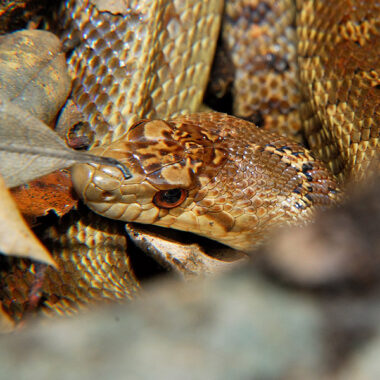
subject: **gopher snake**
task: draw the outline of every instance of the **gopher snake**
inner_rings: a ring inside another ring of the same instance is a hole
[[[360,180],[371,160],[379,151],[379,64],[378,59],[379,43],[379,3],[375,1],[341,1],[330,2],[323,0],[285,1],[264,1],[246,0],[227,2],[225,19],[226,41],[233,61],[243,63],[244,59],[236,57],[242,52],[236,41],[239,36],[244,47],[255,37],[275,41],[273,50],[260,52],[266,58],[250,64],[261,68],[267,62],[270,73],[250,82],[240,71],[243,65],[237,65],[234,98],[245,98],[249,104],[235,111],[241,116],[257,114],[257,106],[249,106],[254,98],[266,105],[261,116],[282,132],[289,119],[293,130],[302,119],[310,148],[320,156],[341,182],[343,178]],[[198,111],[208,75],[221,17],[223,1],[176,0],[132,0],[124,2],[126,9],[112,13],[96,10],[97,1],[67,1],[64,22],[66,38],[78,38],[81,42],[68,60],[74,79],[73,98],[88,119],[96,134],[94,146],[110,143],[121,137],[141,118],[166,119],[179,114]],[[44,238],[60,268],[58,272],[51,268],[46,269],[43,291],[45,299],[43,307],[46,311],[67,312],[90,300],[123,298],[133,295],[137,287],[125,253],[126,241],[121,225],[82,211],[67,216],[60,224],[47,230]],[[335,196],[335,184],[320,163],[311,159],[307,151],[300,150],[289,140],[278,138],[278,143],[253,144],[256,150],[268,158],[267,167],[283,179],[281,171],[290,171],[291,185],[287,190],[293,198],[283,199],[288,208],[294,207],[307,214],[311,209],[310,204],[330,203]],[[4,308],[15,314],[24,311],[25,293],[18,290],[29,287],[31,280],[23,274],[33,272],[34,268],[26,265],[13,273],[7,283],[10,302],[4,301]],[[294,80],[297,74],[288,74],[293,67],[294,50],[298,51],[302,92],[292,92],[281,84],[283,98],[274,96],[279,81],[274,74]],[[169,125],[199,124],[200,115],[167,122],[157,122],[163,129]],[[267,23],[276,25],[275,15],[283,12],[276,26],[285,32],[286,38],[269,31]],[[249,249],[255,239],[245,246],[233,238],[223,241],[235,247]],[[225,217],[212,224],[224,234],[227,229],[220,223],[230,223],[230,218]],[[216,125],[208,115],[207,121],[215,128],[225,116],[216,116]],[[108,181],[102,196],[113,197]],[[156,196],[149,192],[144,202],[151,205]],[[269,196],[284,190],[286,179]],[[262,142],[271,135],[254,132]],[[256,88],[256,96],[247,96],[247,90],[251,87]],[[291,161],[293,152],[302,156],[295,164]],[[278,116],[272,118],[268,108],[276,108]],[[323,182],[311,184],[320,172]],[[300,108],[289,104],[296,99],[301,100]],[[286,52],[284,38],[290,41],[290,48]],[[312,191],[320,186],[322,198]],[[266,84],[266,90],[258,88],[258,81]],[[256,209],[266,217],[261,204]],[[295,50],[296,33],[300,42]],[[224,159],[215,153],[213,160]],[[253,223],[243,218],[241,224]],[[273,179],[260,182],[273,184]],[[179,195],[171,193],[169,200]],[[23,288],[19,286],[21,280],[26,284]],[[140,127],[147,130],[147,122]],[[218,205],[209,204],[218,211]],[[164,206],[162,213],[169,214]],[[259,229],[259,237],[265,233]],[[242,121],[240,128],[247,127]]]
[[[190,231],[212,238],[235,248],[250,251],[274,225],[296,223],[309,218],[315,208],[330,205],[336,197],[337,188],[332,178],[318,161],[314,161],[309,153],[290,141],[266,133],[243,121],[222,115],[205,113],[172,120],[140,123],[132,127],[128,134],[111,145],[92,151],[102,155],[116,157],[132,170],[134,178],[126,181],[112,169],[79,165],[74,168],[73,181],[77,191],[93,210],[110,218],[154,224]],[[328,5],[322,1],[299,2],[298,32],[300,40],[298,51],[305,96],[309,95],[310,101],[304,105],[301,115],[305,120],[306,135],[309,143],[339,179],[348,178],[360,179],[378,148],[378,90],[379,76],[373,55],[364,63],[360,61],[346,66],[344,74],[337,72],[348,59],[344,54],[354,50],[356,54],[369,52],[371,47],[375,50],[378,45],[375,2],[367,8],[357,7],[356,12],[364,12],[359,21],[343,1],[336,3],[327,14]],[[254,33],[253,27],[261,24],[276,11],[281,11],[287,2],[232,2],[227,4],[226,30],[230,33],[235,31],[241,17],[256,17],[256,22],[247,33]],[[287,80],[285,57],[280,63],[279,54],[266,53],[268,66],[278,64],[271,70],[282,73]],[[249,87],[238,77],[236,86],[246,87],[240,91],[236,88],[236,113],[241,114],[252,106],[238,97]],[[356,120],[364,102],[370,95],[369,112],[363,120]],[[168,196],[171,202],[158,205],[157,197]],[[261,61],[247,53],[257,69]],[[294,119],[295,110],[286,113],[286,121]],[[241,47],[232,46],[232,55],[237,55]],[[352,98],[360,86],[360,101]],[[279,20],[291,21],[287,11]],[[269,78],[269,84],[280,86],[273,78]],[[248,43],[240,35],[243,45]],[[277,28],[289,27],[287,23]],[[312,45],[313,39],[321,41]],[[247,67],[238,67],[241,72]],[[259,40],[262,35],[256,31]],[[283,109],[290,106],[282,104]]]

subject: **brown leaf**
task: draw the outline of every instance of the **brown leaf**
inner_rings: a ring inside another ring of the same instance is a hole
[[[0,97],[0,173],[3,177],[8,187],[14,187],[30,181],[41,176],[62,168],[70,166],[76,162],[99,163],[116,166],[128,177],[128,171],[114,159],[100,157],[73,150],[67,147],[57,134],[41,121],[19,107],[13,104],[8,99]]]
[[[24,30],[0,37],[0,86],[3,96],[7,98],[13,103],[49,125],[53,123],[59,110],[63,105],[70,92],[71,86],[71,79],[68,75],[65,56],[62,51],[60,39],[50,32],[38,30]]]
[[[27,184],[11,189],[11,193],[17,204],[19,209],[29,224],[33,225],[37,217],[45,215],[52,209],[57,215],[61,216],[70,211],[73,207],[77,205],[78,200],[73,198],[73,192],[71,178],[69,173],[62,171],[58,171],[42,177]]]
[[[55,265],[54,261],[47,250],[45,248],[33,234],[28,227],[17,208],[16,204],[7,190],[3,180],[0,176],[0,251],[4,254],[26,257],[41,261],[53,265]]]

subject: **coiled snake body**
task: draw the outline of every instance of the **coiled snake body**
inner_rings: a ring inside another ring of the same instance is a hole
[[[110,218],[156,224],[194,232],[217,240],[238,249],[249,251],[268,234],[271,227],[286,223],[295,223],[309,219],[314,209],[331,204],[336,197],[337,187],[331,175],[309,153],[290,141],[266,133],[243,121],[222,115],[205,113],[172,120],[140,123],[132,127],[128,134],[109,146],[92,152],[116,157],[132,170],[133,178],[125,181],[111,169],[79,165],[74,168],[73,181],[77,191],[93,210]],[[351,4],[342,1],[330,6],[324,1],[300,1],[298,5],[299,60],[301,67],[301,78],[305,86],[304,95],[309,97],[300,113],[304,120],[309,143],[339,179],[350,177],[356,179],[362,178],[363,173],[378,149],[378,90],[376,86],[379,81],[376,58],[360,63],[356,56],[379,48],[376,14],[379,10],[377,2],[357,4],[355,10],[342,8]],[[232,2],[227,5],[228,16],[226,22],[232,32],[247,13],[260,24],[280,7],[278,2]],[[369,102],[366,116],[358,121],[365,101]],[[171,202],[160,202],[157,198],[169,196]],[[273,71],[281,71],[281,64],[277,64]],[[347,53],[355,60],[354,65],[347,57]],[[247,34],[257,25],[250,25]],[[244,113],[243,107],[235,112]],[[234,46],[231,53],[237,55]]]
[[[223,38],[235,67],[235,80],[232,91],[235,100],[240,100],[233,107],[237,115],[267,122],[263,127],[295,136],[302,123],[311,150],[325,163],[314,159],[312,154],[290,139],[257,129],[249,122],[219,113],[190,114],[199,110],[210,69],[223,7],[223,1],[175,0],[125,1],[125,9],[103,12],[98,1],[68,1],[64,25],[67,37],[82,40],[68,61],[74,78],[73,99],[87,117],[96,135],[92,151],[119,159],[131,169],[133,178],[124,181],[117,169],[78,164],[73,170],[73,181],[78,192],[93,210],[108,217],[188,230],[213,238],[233,247],[249,251],[268,234],[268,230],[285,223],[292,224],[310,220],[314,210],[332,205],[339,195],[337,181],[360,180],[379,152],[379,102],[380,96],[379,51],[380,5],[378,1],[347,0],[261,1],[255,0],[227,1],[225,9]],[[92,214],[68,216],[58,227],[48,229],[45,239],[61,270],[47,269],[43,289],[46,299],[44,309],[67,312],[90,300],[131,296],[137,288],[125,254],[126,240],[119,224]],[[283,80],[295,83],[299,75],[301,86],[292,90]],[[253,41],[270,41],[269,47],[256,47]]]

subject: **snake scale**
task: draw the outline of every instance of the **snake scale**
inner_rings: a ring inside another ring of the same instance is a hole
[[[73,181],[79,193],[95,211],[114,218],[159,224],[202,234],[248,252],[280,223],[295,224],[310,219],[316,209],[334,204],[340,193],[339,187],[350,181],[360,181],[379,152],[380,44],[380,5],[379,1],[343,0],[331,2],[325,0],[269,1],[247,0],[226,2],[224,17],[222,0],[129,0],[122,3],[125,8],[110,12],[101,11],[102,1],[72,0],[66,2],[62,15],[64,33],[62,39],[80,41],[68,59],[74,81],[72,97],[95,132],[92,152],[114,156],[131,168],[133,178],[125,182],[116,169],[94,166],[78,166],[73,169]],[[126,254],[126,237],[121,223],[100,217],[82,207],[43,232],[43,238],[60,269],[44,268],[40,309],[48,313],[69,313],[93,300],[132,297],[138,288]],[[232,90],[234,114],[261,123],[263,130],[246,121],[218,113],[193,114],[200,109],[223,16],[222,38],[235,69],[235,79]],[[17,319],[27,310],[30,291],[39,270],[35,264],[22,261],[8,271],[2,296],[4,310]],[[324,163],[291,139],[270,133],[275,130],[284,135],[299,137],[301,125],[310,148]]]

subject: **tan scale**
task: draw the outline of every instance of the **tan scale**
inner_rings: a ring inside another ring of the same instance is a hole
[[[33,294],[33,287],[38,292],[42,291],[41,310],[48,314],[71,314],[84,307],[89,301],[110,300],[117,300],[134,297],[139,289],[139,285],[133,273],[126,253],[127,243],[123,226],[113,223],[103,225],[104,219],[93,213],[89,213],[88,210],[68,214],[56,225],[48,230],[48,237],[43,240],[52,254],[59,268],[59,272],[53,267],[42,265],[39,269],[27,260],[19,260],[9,267],[7,273],[0,274],[2,285],[0,292],[3,309],[18,321],[27,312],[33,311],[37,305],[31,307],[31,299],[38,294]],[[43,279],[40,287],[37,280],[41,275]]]

